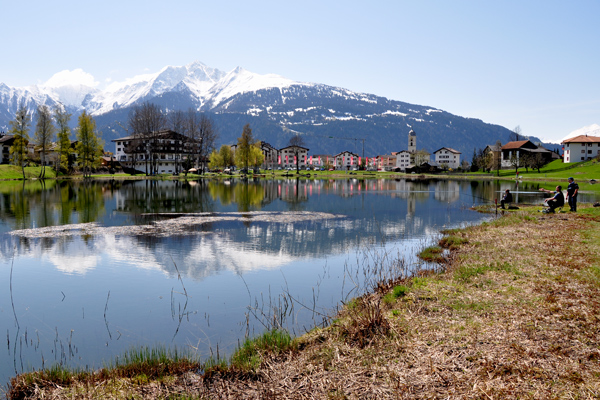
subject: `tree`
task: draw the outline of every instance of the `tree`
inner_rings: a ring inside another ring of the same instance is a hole
[[[221,158],[223,163],[223,167],[226,168],[232,166],[234,163],[234,154],[229,145],[222,145],[219,151],[219,154]]]
[[[425,149],[420,149],[422,150],[417,150],[414,155],[414,162],[415,166],[420,166],[425,163],[430,155]]]
[[[249,124],[246,124],[243,129],[242,135],[238,138],[238,142],[237,147],[235,153],[235,162],[237,166],[243,168],[247,172],[248,167],[251,161],[251,148],[255,143],[252,131]]]
[[[212,169],[217,169],[222,167],[223,165],[223,160],[220,154],[220,153],[215,150],[214,149],[209,158],[209,168]]]
[[[254,167],[254,169],[255,173],[259,172],[260,165],[264,162],[264,154],[261,149],[260,146],[260,142],[258,142],[251,146],[250,153],[250,159],[249,164]]]
[[[127,149],[134,154],[134,165],[138,155],[143,155],[146,168],[146,175],[158,173],[158,157],[157,152],[159,145],[159,135],[161,130],[164,130],[167,125],[167,119],[160,108],[155,104],[148,102],[144,102],[143,104],[134,106],[129,115],[129,119],[128,124],[134,137]]]
[[[211,169],[220,168],[227,168],[234,164],[234,158],[233,153],[230,146],[226,145],[222,145],[219,151],[213,150],[210,156],[209,161],[209,165]]]
[[[521,165],[521,161],[519,157],[517,156],[517,152],[513,152],[511,155],[510,160],[509,160],[512,167],[515,168],[515,173],[518,173],[518,169]]]
[[[533,162],[533,156],[527,153],[526,153],[521,156],[521,166],[526,168],[526,172],[528,172],[529,166],[530,168]]]
[[[25,175],[24,168],[28,158],[27,146],[29,141],[29,137],[28,135],[30,123],[30,116],[24,104],[21,104],[16,114],[15,120],[9,122],[11,128],[9,132],[14,135],[14,139],[13,144],[10,149],[11,159],[12,163],[21,167],[22,171],[23,179],[25,179]]]
[[[304,148],[305,143],[303,137],[298,134],[297,134],[292,137],[291,137],[289,142],[289,146],[292,147],[292,151],[295,157],[296,161],[296,173],[299,174],[299,169],[300,161],[299,154],[301,149]]]
[[[546,164],[546,160],[542,154],[541,153],[537,153],[532,157],[531,162],[531,167],[535,169],[537,169],[538,173],[540,173],[540,168],[544,166]]]
[[[192,109],[189,109],[185,119],[186,133],[192,140],[193,145],[192,148],[197,161],[197,165],[202,171],[205,169],[208,156],[214,149],[215,143],[218,136],[215,125],[212,119],[207,116]]]
[[[45,105],[40,105],[37,110],[38,112],[38,116],[35,133],[35,143],[38,147],[40,151],[40,156],[41,166],[39,178],[44,180],[45,176],[46,154],[51,144],[56,129],[53,124],[51,112],[49,107]]]
[[[85,111],[78,117],[77,138],[78,142],[77,147],[78,159],[83,171],[84,177],[88,177],[91,176],[91,169],[99,165],[102,154],[102,144],[100,139],[96,130],[96,124],[91,115],[90,115]]]
[[[71,114],[66,112],[66,110],[59,104],[55,109],[55,115],[54,115],[58,128],[57,137],[59,157],[56,170],[62,170],[67,172],[72,168],[71,146],[70,135],[71,133],[69,125]]]
[[[510,134],[509,137],[509,141],[518,141],[522,140],[522,136],[523,136],[520,126],[516,126]]]

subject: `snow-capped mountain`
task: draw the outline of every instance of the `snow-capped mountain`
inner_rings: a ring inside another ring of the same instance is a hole
[[[583,135],[591,136],[600,137],[600,125],[596,124],[591,124],[593,125],[586,126],[576,130],[570,133],[567,136],[563,138],[561,142],[568,139]]]
[[[25,88],[12,88],[0,83],[0,101],[11,104],[23,101],[28,105],[42,103],[50,105],[60,103],[76,111],[86,110],[93,115],[100,115],[117,109],[131,106],[141,101],[159,96],[169,92],[187,90],[198,99],[201,106],[208,104],[216,106],[231,96],[248,91],[254,91],[272,87],[284,87],[296,83],[276,75],[261,75],[252,73],[239,67],[228,73],[206,66],[198,61],[185,66],[167,66],[157,73],[136,76],[123,82],[115,82],[102,91],[91,86],[66,82],[60,78],[53,77],[46,83]]]
[[[216,123],[220,134],[219,144],[235,142],[245,124],[250,123],[256,137],[277,147],[284,147],[294,134],[304,135],[306,145],[314,154],[323,153],[335,154],[347,150],[360,154],[364,153],[371,156],[406,149],[408,131],[413,128],[418,134],[417,147],[432,152],[442,147],[451,147],[463,152],[465,158],[470,158],[474,148],[482,148],[499,140],[505,142],[510,132],[503,127],[487,124],[479,120],[460,117],[432,107],[415,105],[323,84],[296,82],[274,74],[259,75],[239,67],[227,73],[197,62],[184,66],[168,66],[156,73],[137,76],[122,82],[116,82],[101,90],[92,76],[80,70],[58,73],[46,83],[22,88],[11,88],[0,82],[0,130],[8,131],[9,121],[13,119],[19,104],[24,103],[33,113],[39,104],[54,105],[61,103],[74,115],[71,123],[76,124],[76,116],[84,110],[93,115],[106,143],[128,133],[121,127],[126,126],[130,107],[145,101],[155,103],[165,110],[186,110],[191,108],[209,113]]]

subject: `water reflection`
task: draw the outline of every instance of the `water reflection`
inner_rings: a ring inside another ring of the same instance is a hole
[[[416,246],[443,228],[476,222],[485,217],[468,209],[475,204],[491,204],[510,183],[425,180],[350,180],[290,180],[160,181],[25,182],[0,184],[0,256],[4,265],[0,272],[5,289],[0,292],[0,331],[7,331],[9,357],[15,362],[0,365],[0,379],[6,382],[13,373],[53,361],[96,366],[133,345],[162,343],[199,348],[205,353],[219,343],[222,349],[233,347],[249,328],[244,324],[250,299],[276,297],[283,291],[322,310],[330,309],[354,289],[349,288],[348,270],[363,257],[362,251],[409,256]],[[510,186],[519,202],[542,202],[536,186],[521,185],[517,190]],[[66,234],[33,236],[9,234],[13,231],[57,226],[69,230]],[[312,325],[315,317],[295,310],[293,330]],[[155,234],[156,227],[173,234]],[[354,274],[351,279],[360,280],[361,274]]]

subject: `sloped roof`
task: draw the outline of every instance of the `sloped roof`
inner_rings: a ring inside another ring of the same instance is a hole
[[[502,146],[502,150],[508,150],[524,148],[528,148],[533,149],[537,148],[537,146],[529,140],[524,140],[522,141],[516,141],[508,142],[506,145]]]
[[[440,151],[445,149],[446,150],[452,153],[457,154],[462,154],[462,153],[458,151],[451,148],[445,147],[443,147],[439,149],[435,151],[434,150],[434,154]]]
[[[583,135],[581,135],[569,139],[563,140],[562,144],[563,143],[600,143],[600,137]]]

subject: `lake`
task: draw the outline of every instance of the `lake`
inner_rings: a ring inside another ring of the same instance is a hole
[[[441,229],[465,226],[493,217],[472,211],[472,205],[491,204],[507,187],[513,190],[517,202],[541,203],[544,197],[533,184],[516,187],[513,182],[389,179],[262,180],[227,180],[169,181],[140,180],[75,182],[59,181],[4,182],[0,184],[0,284],[0,331],[7,333],[0,369],[0,382],[7,382],[14,374],[59,363],[69,366],[99,368],[133,346],[162,345],[188,349],[205,357],[230,354],[240,341],[275,326],[283,326],[296,335],[326,322],[339,304],[367,290],[376,280],[397,274],[407,274],[423,266],[414,253],[437,240]]]

